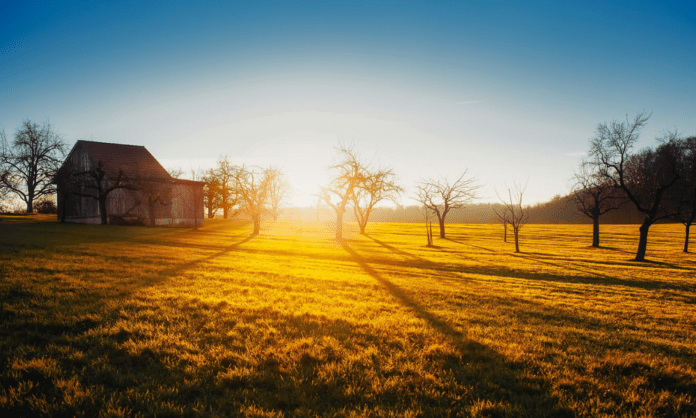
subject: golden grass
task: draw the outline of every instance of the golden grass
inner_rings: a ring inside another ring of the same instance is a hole
[[[696,416],[696,256],[682,253],[682,228],[674,224],[652,227],[647,263],[631,262],[637,242],[637,226],[603,226],[603,248],[591,249],[591,226],[529,225],[522,230],[521,254],[513,254],[514,243],[503,243],[500,225],[448,225],[448,239],[435,239],[435,247],[427,247],[422,224],[369,224],[367,237],[348,224],[345,243],[334,242],[330,224],[280,222],[264,224],[260,236],[250,237],[250,227],[239,221],[208,220],[201,230],[110,227],[56,224],[52,218],[3,218],[0,224],[1,301],[0,322],[0,413],[27,416],[498,416]]]

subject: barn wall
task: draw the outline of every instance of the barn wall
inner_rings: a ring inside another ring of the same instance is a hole
[[[178,180],[173,182],[163,181],[141,182],[138,191],[122,189],[113,190],[107,198],[108,223],[135,223],[150,224],[150,209],[154,212],[154,221],[156,226],[202,226],[204,220],[203,183]],[[99,224],[101,220],[96,190],[88,189],[74,180],[69,184],[57,183],[58,195],[58,221],[60,221],[65,210],[65,222]],[[78,145],[68,157],[63,166],[75,173],[86,172],[92,169],[92,163],[84,147]],[[156,204],[149,205],[148,196],[151,200],[158,196],[162,197]],[[103,188],[109,187],[110,180],[104,180]]]
[[[185,182],[187,183],[174,183],[172,190],[172,194],[171,213],[173,226],[187,226],[192,227],[195,223],[199,226],[203,226],[204,213],[203,200],[203,188],[201,184]]]
[[[102,223],[99,215],[98,200],[90,195],[93,191],[85,188],[84,185],[80,185],[75,183],[69,185],[58,183],[58,220],[61,220],[63,211],[66,211],[65,222],[96,224]],[[89,157],[83,147],[77,147],[68,157],[64,165],[74,172],[84,172],[91,169],[91,163]],[[65,198],[68,189],[73,191]]]

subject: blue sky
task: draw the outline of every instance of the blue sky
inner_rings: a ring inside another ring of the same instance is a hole
[[[485,200],[495,201],[495,193],[514,181],[527,183],[528,202],[543,201],[566,191],[597,124],[645,111],[653,113],[639,146],[653,145],[656,136],[673,129],[696,136],[696,5],[692,2],[393,2],[258,2],[117,2],[97,5],[92,2],[22,2],[0,5],[0,125],[10,137],[25,119],[51,122],[71,146],[78,139],[145,145],[165,166],[208,167],[222,154],[239,163],[283,166],[296,190],[295,204],[309,205],[319,186],[328,180],[326,171],[339,141],[354,145],[366,160],[394,168],[408,191],[402,203],[409,204],[413,183],[421,178],[456,177],[465,169],[480,179]]]

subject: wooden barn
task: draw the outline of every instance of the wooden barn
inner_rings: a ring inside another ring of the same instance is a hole
[[[74,146],[54,178],[57,188],[58,222],[101,224],[139,224],[155,226],[202,226],[204,217],[203,196],[203,182],[184,180],[173,178],[143,146],[107,143],[79,140]]]

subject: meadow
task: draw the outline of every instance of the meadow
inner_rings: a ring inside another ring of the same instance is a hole
[[[207,416],[287,417],[318,416],[627,417],[696,416],[696,255],[682,253],[683,226],[658,224],[651,229],[647,263],[634,263],[638,225],[609,225],[602,228],[602,248],[591,248],[591,225],[526,225],[521,232],[521,254],[514,254],[514,242],[503,243],[501,225],[450,224],[447,239],[435,238],[434,246],[427,248],[423,224],[371,223],[365,236],[357,234],[355,225],[347,224],[344,243],[334,241],[330,223],[264,222],[260,236],[251,236],[251,226],[242,221],[208,220],[200,230],[58,224],[53,217],[0,217],[0,416],[41,416],[128,417]]]

